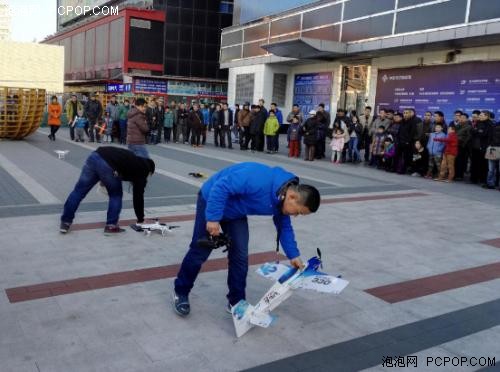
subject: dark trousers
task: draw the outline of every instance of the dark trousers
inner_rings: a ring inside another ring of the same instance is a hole
[[[256,143],[257,145],[256,136],[255,134],[250,134],[247,138],[247,140],[245,144],[245,148],[248,149],[249,144],[252,151],[255,151],[257,148]]]
[[[266,134],[266,138],[267,150],[269,152],[274,152],[275,150],[275,136],[267,135]]]
[[[369,135],[365,135],[364,142],[364,148],[365,152],[364,153],[364,158],[365,162],[368,162],[370,158],[370,149],[373,137]]]
[[[199,146],[201,143],[201,128],[192,128],[191,131],[191,145],[195,146]]]
[[[248,249],[249,235],[247,217],[242,219],[223,221],[221,223],[222,230],[231,237],[232,243],[231,247],[228,251],[228,275],[227,282],[229,289],[227,296],[230,304],[234,305],[246,297],[245,291],[246,287],[246,280],[248,269]],[[188,295],[193,287],[195,281],[203,263],[207,260],[212,249],[202,248],[197,245],[197,240],[207,236],[205,212],[206,206],[206,202],[200,193],[197,202],[196,215],[191,244],[187,253],[183,260],[179,271],[175,280],[175,290],[178,295]]]
[[[459,147],[458,152],[458,153],[455,164],[455,178],[462,179],[463,179],[467,168],[470,152],[468,147]]]
[[[485,158],[485,151],[478,149],[471,149],[471,172],[470,181],[473,183],[486,183],[486,181],[488,170],[488,162]]]
[[[99,129],[95,128],[96,122],[97,124],[97,119],[93,120],[89,120],[89,137],[91,142],[98,141],[96,142],[100,142],[100,138]]]
[[[75,140],[75,128],[74,126],[70,124],[69,126],[70,132],[70,136],[71,140]]]
[[[203,126],[205,127],[202,130],[201,137],[202,135],[202,145],[205,145],[206,144],[207,132],[207,126]]]
[[[264,151],[264,137],[263,133],[259,133],[255,135],[256,145],[256,150],[261,152]]]
[[[251,136],[250,135],[250,128],[248,127],[242,127],[240,133],[240,147],[242,150],[246,150],[248,149],[248,145],[250,141]]]
[[[274,146],[275,150],[274,151],[278,152],[279,150],[279,133],[278,131],[274,137]]]
[[[228,148],[232,148],[232,140],[231,129],[228,128],[230,127],[222,127],[222,136],[225,138],[227,138],[227,146]],[[224,147],[223,145],[222,147]]]
[[[214,126],[214,144],[217,148],[220,144],[221,147],[225,147],[225,139],[223,131],[221,127],[219,126]]]
[[[172,128],[169,128],[165,127],[163,131],[164,139],[164,141],[168,143],[169,141],[170,143],[171,138],[171,134]]]
[[[310,145],[306,144],[305,147],[305,160],[313,161],[315,156],[315,145]]]
[[[177,124],[174,124],[172,130],[172,139],[174,142],[178,141],[178,138],[177,133],[178,129]]]
[[[127,120],[125,119],[121,119],[119,120],[120,132],[120,143],[122,144],[126,144],[127,132]]]
[[[326,146],[325,141],[326,141],[326,137],[325,137],[318,139],[315,148],[315,158],[317,159],[321,159],[325,157],[325,150]]]
[[[406,173],[407,167],[411,164],[413,151],[412,150],[412,144],[410,143],[401,143],[397,146],[396,150],[397,166],[397,172],[401,174],[402,174]]]
[[[374,166],[378,168],[380,167],[382,160],[383,155],[373,155],[373,153],[369,164],[370,166]]]
[[[114,175],[114,171],[102,157],[98,153],[94,151],[87,159],[83,168],[79,179],[74,189],[69,196],[64,205],[64,210],[61,218],[61,222],[72,223],[79,205],[91,189],[100,181],[104,184],[109,195],[109,199],[106,224],[111,225],[117,225],[122,206],[122,198],[123,194],[122,187],[122,180]]]
[[[117,121],[113,121],[112,125],[112,129],[111,142],[114,142],[115,137],[117,141],[118,142],[120,143],[121,137],[121,133],[120,124],[119,120],[115,120]]]
[[[50,135],[51,135],[53,139],[55,139],[55,135],[58,130],[59,130],[60,126],[54,125],[50,125]]]

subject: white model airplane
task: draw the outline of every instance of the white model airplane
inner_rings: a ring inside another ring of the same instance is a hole
[[[54,152],[58,155],[58,159],[65,159],[66,154],[70,153],[69,152],[69,150],[54,150]]]
[[[160,232],[162,236],[164,236],[170,233],[173,229],[181,227],[179,226],[171,226],[164,223],[160,223],[158,219],[156,219],[154,223],[146,224],[148,223],[134,224],[129,226],[136,231],[140,232],[144,232],[146,235],[150,235],[151,233],[155,231]]]
[[[325,293],[339,294],[349,283],[349,282],[338,277],[331,276],[317,270],[321,267],[321,253],[318,248],[318,256],[309,259],[305,268],[301,270],[277,263],[267,263],[261,266],[256,272],[262,276],[271,279],[278,280],[267,292],[254,307],[243,299],[231,309],[232,315],[237,337],[241,337],[243,335],[256,325],[265,328],[272,324],[276,318],[269,313],[292,295],[293,290],[299,288],[309,289]]]

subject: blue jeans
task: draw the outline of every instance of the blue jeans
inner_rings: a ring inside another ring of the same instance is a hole
[[[150,158],[148,151],[145,145],[129,144],[128,145],[128,149],[134,153],[137,156],[145,158]]]
[[[72,223],[80,203],[94,186],[100,181],[103,183],[107,190],[109,199],[106,224],[111,225],[117,225],[122,206],[122,199],[123,193],[122,186],[122,182],[120,178],[115,176],[113,170],[97,152],[92,152],[92,154],[88,157],[73,191],[70,194],[64,205],[64,210],[61,218],[61,222]]]
[[[359,161],[361,160],[360,151],[359,153],[358,146],[358,137],[351,137],[349,143],[349,160],[353,161],[354,159],[354,155],[357,155],[356,156],[356,160]],[[354,154],[353,153],[354,150]]]
[[[496,183],[496,178],[500,161],[498,160],[488,160],[488,166],[487,185],[493,187],[494,187]]]
[[[127,132],[127,120],[123,120],[121,119],[119,120],[120,132],[120,143],[122,144],[126,144]]]
[[[231,237],[232,245],[228,252],[228,275],[227,282],[229,289],[227,296],[230,304],[234,305],[245,298],[246,279],[248,270],[248,247],[249,235],[247,218],[237,219],[238,220],[221,221],[222,230]],[[184,258],[175,282],[175,290],[178,295],[188,295],[192,288],[203,263],[207,260],[212,250],[206,248],[202,248],[197,245],[197,240],[207,236],[205,212],[206,206],[206,202],[200,193],[197,201],[196,216],[192,239],[189,250]]]

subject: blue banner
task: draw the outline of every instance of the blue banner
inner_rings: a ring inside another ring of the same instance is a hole
[[[137,93],[165,94],[167,94],[167,81],[162,80],[142,79],[134,79],[134,91]]]
[[[453,121],[454,110],[461,110],[470,114],[474,110],[488,110],[495,113],[496,117],[500,117],[500,62],[472,62],[468,63],[425,67],[402,68],[378,71],[378,77],[376,99],[377,113],[380,108],[391,108],[395,110],[402,110],[406,108],[414,108],[419,116],[423,116],[426,111],[444,111],[446,122]]]
[[[106,84],[105,91],[107,93],[127,93],[132,91],[132,85],[130,84]]]
[[[310,110],[317,110],[317,108],[320,103],[325,103],[325,111],[330,111],[330,105],[333,79],[332,76],[332,72],[323,72],[319,73],[301,74],[295,75],[294,90],[294,103],[299,105],[304,115],[307,115]]]

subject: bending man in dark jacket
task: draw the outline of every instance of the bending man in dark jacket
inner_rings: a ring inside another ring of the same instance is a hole
[[[80,203],[94,186],[99,182],[106,188],[109,199],[106,224],[104,233],[117,233],[125,231],[118,226],[119,217],[122,206],[122,181],[130,181],[133,186],[133,204],[138,223],[142,223],[144,219],[144,192],[147,182],[147,177],[153,174],[155,170],[155,164],[153,160],[137,156],[131,151],[115,147],[100,147],[87,158],[78,181],[65,203],[63,213],[61,217],[60,232],[67,233],[72,223]]]
[[[279,167],[274,168],[258,163],[242,163],[225,168],[212,176],[202,187],[198,195],[195,224],[190,248],[183,261],[175,282],[174,301],[174,311],[183,317],[189,314],[190,308],[188,297],[203,263],[208,259],[212,250],[198,246],[197,240],[208,235],[219,236],[221,228],[232,239],[232,244],[228,251],[229,268],[227,281],[229,289],[227,296],[230,306],[237,304],[240,300],[245,299],[246,280],[248,268],[248,247],[249,235],[247,215],[265,215],[272,216],[284,251],[293,266],[299,268],[303,266],[291,223],[290,216],[305,215],[316,212],[320,203],[320,194],[314,187],[300,184],[296,176]]]

